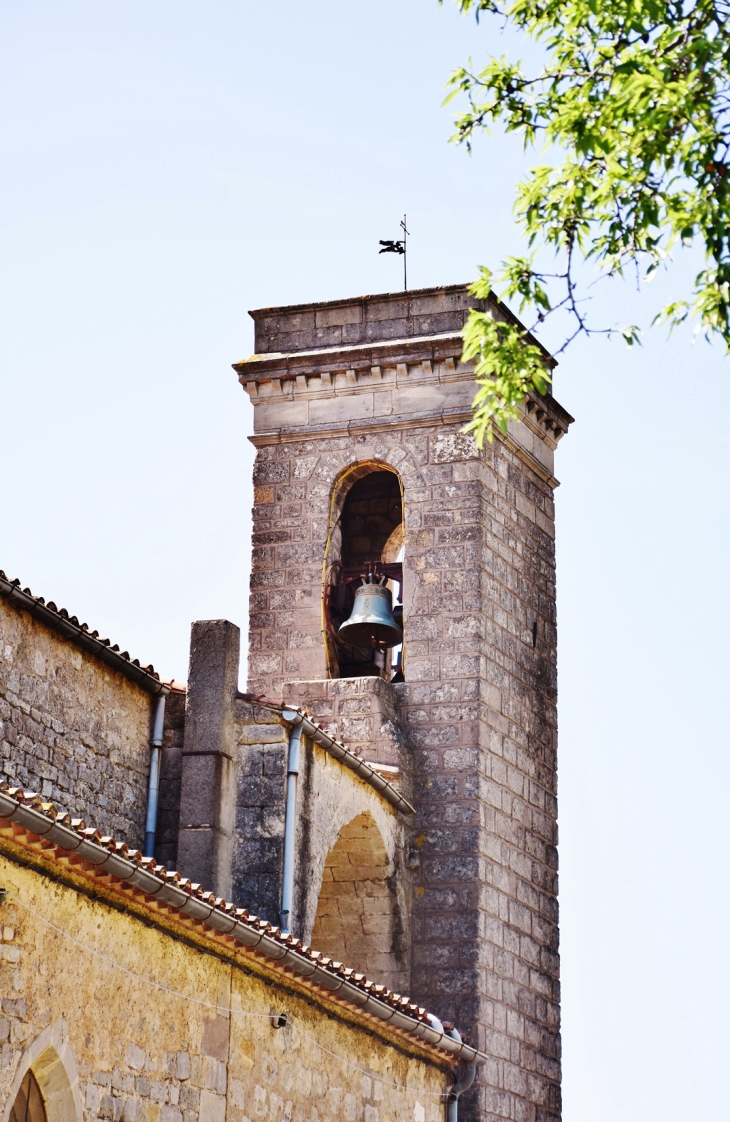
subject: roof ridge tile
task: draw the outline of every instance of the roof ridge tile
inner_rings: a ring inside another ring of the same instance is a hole
[[[90,630],[89,625],[63,607],[59,608],[55,602],[34,594],[29,587],[21,588],[20,578],[10,579],[0,568],[0,595],[5,595],[19,607],[40,617],[46,624],[59,630],[68,638],[76,638],[83,649],[93,654],[103,655],[101,650],[95,650],[96,644],[117,656],[113,661],[104,655],[105,661],[110,662],[134,681],[139,683],[151,693],[167,692],[169,686],[161,680],[152,663],[144,665],[137,659],[132,659],[128,651],[122,651],[118,644],[112,644],[108,638],[102,638],[97,630]],[[70,631],[70,627],[79,633],[76,637]],[[53,617],[58,617],[57,625]],[[89,639],[96,641],[90,645]]]

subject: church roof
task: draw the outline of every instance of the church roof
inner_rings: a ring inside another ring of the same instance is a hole
[[[89,629],[89,625],[83,622],[63,608],[58,608],[56,604],[32,593],[29,588],[22,588],[20,579],[11,579],[0,569],[0,595],[5,597],[16,607],[28,613],[75,644],[117,670],[151,694],[169,694],[173,688],[171,682],[162,679],[152,664],[143,666],[138,659],[132,659],[128,651],[121,651],[118,644],[112,644],[108,638],[101,637],[98,631]]]
[[[396,786],[387,777],[388,773],[398,775],[399,769],[368,761],[352,751],[327,733],[325,729],[298,705],[281,703],[261,695],[246,693],[239,693],[238,697],[252,704],[277,713],[290,726],[301,726],[303,732],[308,738],[321,747],[331,756],[370,785],[388,802],[402,813],[408,815],[415,814],[415,809]]]
[[[306,990],[349,1008],[351,1012],[366,1016],[372,1028],[387,1027],[444,1061],[487,1059],[471,1045],[454,1038],[433,1025],[440,1023],[424,1008],[340,962],[331,959],[247,911],[227,902],[175,872],[169,871],[141,853],[87,825],[85,821],[60,812],[35,793],[0,783],[0,848],[4,839],[36,854],[40,859],[87,879],[99,882],[112,896],[123,897],[154,920],[174,921],[223,946],[248,963],[257,962],[289,984],[295,981]]]

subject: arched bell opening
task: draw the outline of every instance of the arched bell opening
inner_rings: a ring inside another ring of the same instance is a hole
[[[376,822],[370,813],[364,811],[342,828],[335,844],[327,855],[311,938],[312,947],[338,961],[342,961],[393,989],[398,989],[403,983],[399,946],[401,942],[397,896],[394,886],[394,870]]]
[[[333,493],[324,585],[324,615],[329,677],[379,676],[389,680],[402,680],[402,596],[404,521],[402,487],[399,475],[387,465],[372,462],[351,467],[337,482]]]

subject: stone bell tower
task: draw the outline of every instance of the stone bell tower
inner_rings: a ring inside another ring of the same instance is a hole
[[[303,706],[334,736],[394,775],[415,808],[406,863],[411,997],[470,1031],[472,1041],[492,1058],[462,1102],[461,1117],[543,1122],[560,1117],[560,1079],[556,824],[556,654],[553,454],[572,419],[552,397],[529,396],[522,421],[481,451],[463,430],[474,394],[473,369],[461,363],[461,330],[473,300],[462,285],[255,311],[256,354],[234,367],[254,406],[255,492],[248,690]],[[359,569],[375,562],[401,597],[404,638],[403,653],[354,652],[337,639]],[[513,318],[506,308],[492,300],[482,306],[499,319]]]

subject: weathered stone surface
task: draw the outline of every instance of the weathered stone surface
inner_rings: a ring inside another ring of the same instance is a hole
[[[182,778],[182,755],[184,736],[186,695],[182,692],[170,694],[166,702],[164,735],[161,765],[155,854],[157,861],[169,869],[178,868],[178,841],[180,802]]]
[[[334,301],[314,308],[304,306],[278,309],[273,313],[268,309],[252,312],[256,325],[256,350],[259,354],[274,351],[291,351],[433,334],[438,332],[459,331],[465,321],[471,303],[462,286],[452,286],[422,296],[410,293],[406,297],[382,296],[363,297],[355,300]]]
[[[460,1108],[460,1117],[549,1122],[559,1116],[555,620],[553,454],[566,415],[551,399],[527,402],[524,422],[481,452],[462,430],[473,391],[470,367],[461,365],[459,329],[470,305],[463,288],[261,312],[256,330],[262,354],[238,368],[255,404],[257,452],[248,688],[304,708],[331,734],[383,768],[417,808],[415,820],[400,816],[368,785],[314,744],[303,742],[297,817],[294,931],[454,1020],[492,1057]],[[171,696],[166,713],[157,857],[274,923],[280,906],[288,732],[279,715],[236,696],[237,628],[216,620],[194,627],[189,696]],[[190,1016],[173,1011],[171,994],[154,1001],[97,979],[99,997],[113,1022],[104,1042],[95,1028],[76,1036],[86,1117],[125,1122],[242,1122],[260,1117],[304,1119],[313,1113],[363,1122],[400,1116],[402,1104],[386,1104],[375,1080],[363,1076],[362,1093],[321,1065],[293,1065],[288,1048],[270,1045],[263,1020],[238,1032],[237,1022],[200,1005]],[[144,819],[151,708],[149,696],[1,602],[0,729],[5,773],[134,845],[140,845]],[[403,489],[405,682],[394,685],[378,677],[329,679],[322,633],[322,582],[331,515],[343,471],[375,464],[396,469]],[[13,1071],[28,1039],[53,1017],[56,977],[37,1008],[28,1003],[23,944],[15,940],[16,913],[11,908],[0,945],[0,979],[7,985],[0,1023],[0,1080]],[[182,946],[163,963],[198,996],[210,986],[210,1006],[226,1008],[220,963],[208,962],[193,982]],[[61,998],[71,1010],[81,1006],[86,978]],[[149,1010],[134,1033],[124,1001]],[[416,1122],[432,1122],[426,1107],[408,1102]],[[84,927],[90,903],[66,913]],[[149,931],[138,946],[157,964]],[[27,930],[42,952],[49,935]]]
[[[319,746],[305,742],[299,788],[295,879],[294,932],[318,948],[318,938],[326,931],[325,951],[401,993],[407,988],[411,939],[408,902],[411,894],[411,873],[407,865],[406,825],[403,817],[368,784],[333,760]],[[362,917],[371,910],[362,900],[377,896],[379,913],[385,908],[388,917],[386,927],[377,932],[365,931]],[[350,937],[341,937],[347,929]],[[325,901],[331,906],[324,912]]]
[[[143,842],[151,723],[153,701],[148,693],[116,671],[71,643],[24,611],[0,598],[0,750],[4,777],[12,783],[34,790],[63,809],[78,813],[137,848]]]
[[[399,767],[406,795],[411,758],[404,750],[404,739],[397,721],[395,687],[379,677],[350,679],[319,679],[285,682],[281,687],[280,697],[289,704],[302,705],[327,733],[369,761]]]
[[[233,711],[235,726],[237,770],[236,811],[232,860],[232,898],[243,903],[251,911],[272,923],[279,924],[278,910],[280,906],[285,812],[285,790],[288,740],[287,731],[280,719],[271,711],[237,700]]]
[[[197,621],[192,627],[182,762],[178,855],[180,866],[199,882],[207,884],[220,895],[230,896],[236,788],[233,703],[237,688],[240,638],[239,628],[225,620]]]
[[[557,910],[556,903],[556,661],[553,472],[554,447],[570,419],[551,398],[526,405],[524,421],[481,451],[462,430],[473,392],[472,371],[460,363],[459,329],[469,303],[463,288],[257,313],[257,358],[236,368],[243,383],[254,376],[267,404],[265,415],[253,394],[258,461],[281,480],[294,478],[304,454],[297,543],[273,542],[253,558],[250,690],[305,705],[326,729],[367,758],[400,764],[418,813],[403,847],[413,878],[405,913],[412,918],[411,993],[469,1031],[494,1060],[460,1109],[461,1117],[553,1120],[559,1115]],[[347,465],[381,463],[396,467],[402,484],[406,532],[404,570],[405,683],[393,686],[370,679],[328,681],[321,631],[322,572],[339,477]],[[254,507],[255,531],[271,530],[283,497],[267,492]],[[308,406],[305,454],[302,431],[278,403],[285,383],[289,400]],[[333,937],[336,917],[322,915],[319,931]],[[312,643],[303,660],[296,649],[303,635]],[[327,316],[326,340],[316,335],[321,315]],[[333,864],[328,875],[336,889],[341,874]],[[343,352],[345,333],[356,347]]]
[[[402,992],[409,978],[408,945],[401,902],[393,891],[393,879],[397,875],[395,864],[386,849],[381,832],[371,814],[365,811],[340,829],[336,842],[327,855],[322,872],[316,914],[311,932],[311,944],[334,958],[343,958],[396,992]]]
[[[255,1119],[383,1122],[401,1117],[442,1122],[442,1096],[450,1081],[443,1071],[292,992],[134,917],[0,856],[1,883],[39,916],[12,901],[2,906],[17,961],[0,960],[1,1035],[5,1035],[0,1066],[0,1098],[10,1106],[30,1065],[49,1103],[49,1116],[91,1122],[101,1118],[125,1122],[248,1122]],[[276,1030],[271,1017],[286,1010],[291,1023]],[[54,929],[42,920],[51,915]]]
[[[407,852],[404,819],[368,784],[304,737],[301,746],[296,818],[294,900],[289,925],[295,935],[355,967],[372,972],[377,980],[403,993],[409,972],[410,925],[407,904],[410,894],[410,872],[404,859]],[[239,699],[234,706],[238,751],[235,841],[232,877],[233,896],[263,918],[278,925],[282,883],[288,738],[288,729],[276,713]],[[340,876],[329,869],[343,847],[355,854],[358,842],[349,840],[356,822],[367,817],[368,833],[379,856],[377,872],[370,878],[367,865],[360,861],[357,876],[350,876],[337,892],[331,885]],[[363,899],[373,894],[367,884],[372,880],[387,910],[388,922],[381,930],[365,931],[362,923]],[[337,914],[345,926],[354,924],[359,938],[346,940],[329,912],[326,924],[317,923],[318,908],[337,894]],[[344,681],[315,683],[341,691],[333,701],[358,705],[378,699],[378,692],[353,694]],[[390,772],[387,777],[400,786],[403,776]],[[381,682],[389,702],[392,706],[392,688]],[[326,942],[319,937],[326,931]]]

